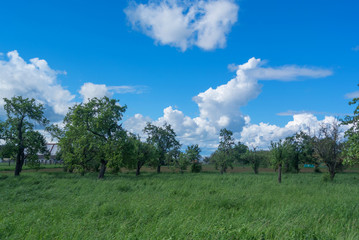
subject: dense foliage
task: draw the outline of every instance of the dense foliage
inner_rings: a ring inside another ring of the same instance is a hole
[[[37,103],[35,99],[23,98],[20,96],[9,99],[4,98],[5,103],[4,107],[7,119],[3,122],[0,122],[0,139],[6,142],[1,150],[3,156],[16,159],[15,177],[19,175],[26,160],[31,165],[38,165],[38,154],[41,153],[45,155],[47,154],[46,141],[42,134],[35,130],[35,125],[47,125],[48,121],[44,115],[44,105]]]

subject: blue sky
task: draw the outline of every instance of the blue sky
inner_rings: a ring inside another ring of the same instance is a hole
[[[39,96],[40,100],[54,109],[49,117],[56,121],[61,120],[67,106],[82,101],[80,89],[86,85],[82,95],[93,96],[104,93],[119,99],[121,103],[129,105],[125,118],[129,129],[137,132],[148,119],[161,125],[165,120],[173,124],[185,144],[198,143],[204,148],[212,150],[218,140],[219,127],[232,127],[237,139],[252,145],[264,147],[271,141],[292,133],[309,125],[313,128],[330,117],[350,113],[354,110],[348,104],[347,94],[358,91],[359,75],[359,1],[303,0],[285,1],[245,0],[241,1],[221,0],[185,1],[75,1],[21,1],[15,0],[0,2],[1,15],[0,48],[1,55],[0,82],[0,97],[7,97],[11,94],[20,94],[30,97]],[[216,89],[237,77],[238,66],[246,63],[253,57],[262,61],[247,75],[254,81],[252,88],[239,87],[233,92],[243,97],[229,99],[226,105],[212,102],[221,94],[228,96],[230,90],[209,92],[198,98],[199,93],[204,93],[210,88]],[[46,61],[51,71],[40,69],[38,63],[36,73],[27,72],[32,58],[38,58]],[[5,54],[15,50],[26,63],[12,68],[10,57]],[[287,74],[284,80],[276,77],[279,72]],[[43,82],[35,80],[42,74],[46,75]],[[277,71],[265,76],[269,68]],[[43,96],[45,92],[54,91],[51,96]],[[190,22],[184,24],[180,21],[190,18]],[[52,87],[38,89],[48,83]],[[53,97],[62,90],[62,96]],[[16,79],[21,71],[22,80]],[[220,120],[221,115],[229,117]],[[196,14],[190,17],[191,10]],[[56,106],[55,101],[63,102]],[[226,107],[235,109],[226,111]]]

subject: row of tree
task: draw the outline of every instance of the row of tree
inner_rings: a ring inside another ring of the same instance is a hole
[[[58,140],[59,149],[57,157],[63,161],[67,170],[71,172],[75,171],[83,174],[89,171],[99,171],[98,177],[103,178],[108,167],[113,171],[119,171],[121,167],[136,169],[136,175],[140,174],[142,166],[147,165],[157,168],[157,173],[161,172],[161,166],[166,165],[176,167],[183,172],[190,165],[192,173],[201,171],[200,156],[201,149],[196,145],[189,145],[184,153],[180,151],[181,145],[176,138],[176,134],[169,124],[158,126],[148,123],[143,131],[148,135],[146,142],[142,142],[139,137],[125,130],[120,123],[127,106],[121,106],[117,100],[106,97],[89,99],[86,103],[77,104],[70,108],[64,119],[62,128],[56,125],[49,125],[49,121],[44,116],[44,106],[33,99],[24,98],[20,96],[5,100],[4,108],[7,116],[6,121],[0,123],[0,138],[4,143],[0,149],[0,157],[8,157],[16,160],[15,176],[19,176],[25,161],[30,165],[39,166],[38,154],[49,155],[44,136],[34,129],[41,125],[49,133]]]
[[[145,142],[141,141],[139,136],[130,133],[123,128],[120,122],[127,107],[119,104],[118,100],[110,99],[106,97],[89,99],[87,103],[79,103],[70,108],[64,119],[62,128],[56,125],[50,125],[44,115],[45,107],[34,99],[28,99],[20,96],[9,99],[4,98],[5,104],[6,120],[0,123],[0,138],[3,142],[0,148],[0,157],[9,157],[16,160],[15,177],[20,174],[25,161],[32,165],[39,165],[38,154],[48,155],[44,136],[34,129],[41,126],[58,140],[59,148],[58,156],[64,163],[67,170],[71,172],[75,171],[83,174],[89,171],[99,171],[98,177],[103,178],[108,167],[113,171],[118,171],[123,167],[136,170],[136,175],[140,174],[141,167],[146,165],[156,168],[159,174],[162,166],[171,166],[178,169],[182,172],[190,166],[192,172],[200,172],[202,167],[199,145],[189,145],[184,153],[180,151],[181,146],[171,125],[165,123],[162,127],[148,123],[142,131],[148,136]],[[342,169],[344,164],[353,164],[358,163],[359,155],[359,105],[352,116],[347,116],[344,120],[322,125],[319,131],[314,134],[300,132],[277,142],[272,142],[270,151],[258,151],[239,142],[235,143],[232,132],[224,128],[220,130],[220,140],[218,148],[210,157],[203,158],[204,162],[211,162],[223,174],[236,163],[249,164],[257,175],[260,165],[265,166],[271,165],[279,172],[278,181],[281,182],[281,171],[299,173],[301,164],[307,163],[315,165],[315,171],[319,171],[320,163],[327,165],[331,180]],[[346,139],[340,138],[340,124],[347,124],[349,128],[345,134]],[[349,104],[357,104],[359,99],[355,98]]]

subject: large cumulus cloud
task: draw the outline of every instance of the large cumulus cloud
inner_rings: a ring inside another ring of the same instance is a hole
[[[188,117],[181,111],[170,106],[163,110],[163,116],[151,122],[161,126],[164,122],[171,124],[181,140],[185,144],[190,144],[197,143],[202,147],[210,149],[216,147],[218,142],[218,133],[221,128],[227,128],[233,131],[237,139],[249,144],[254,144],[259,147],[263,147],[269,144],[271,140],[287,136],[301,129],[305,124],[312,126],[312,123],[318,121],[313,115],[295,115],[292,124],[291,122],[283,129],[277,126],[263,123],[256,125],[250,123],[250,117],[242,113],[240,109],[250,101],[258,97],[261,92],[261,87],[260,80],[268,80],[291,81],[303,78],[317,78],[329,76],[333,73],[329,70],[316,68],[300,67],[295,65],[275,67],[266,67],[260,59],[251,58],[246,63],[236,66],[236,76],[228,82],[214,88],[210,88],[194,97],[193,99],[198,106],[200,114],[198,117],[192,118]],[[138,115],[125,122],[125,126],[132,129],[134,124],[144,126],[144,121],[150,120],[140,115]]]
[[[226,43],[226,35],[230,32],[232,25],[237,21],[237,17],[239,6],[232,0],[198,0],[192,1],[164,0],[150,1],[146,4],[140,4],[132,3],[125,11],[128,19],[134,28],[139,30],[153,39],[158,43],[165,45],[169,45],[177,47],[184,51],[191,46],[197,46],[205,50],[209,50],[217,48],[223,48]]]

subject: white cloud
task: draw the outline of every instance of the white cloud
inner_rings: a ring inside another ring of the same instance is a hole
[[[57,76],[60,72],[50,68],[46,61],[36,58],[30,59],[29,63],[23,60],[19,55],[17,51],[12,51],[7,54],[8,60],[0,60],[0,106],[2,107],[4,104],[3,98],[10,98],[19,95],[30,98],[34,98],[45,105],[46,107],[56,115],[65,115],[69,106],[71,106],[74,96],[60,85],[57,80]]]
[[[277,141],[284,138],[292,135],[299,131],[303,131],[311,135],[317,134],[319,130],[322,125],[329,124],[338,121],[335,117],[331,116],[325,116],[324,120],[319,120],[312,114],[305,113],[301,114],[293,115],[293,120],[288,122],[284,127],[273,125],[267,123],[251,124],[244,126],[243,130],[240,135],[240,141],[247,145],[247,146],[256,147],[263,149],[268,148],[270,145],[271,141]],[[342,126],[342,133],[346,130],[347,126]]]
[[[80,91],[79,92],[84,102],[87,102],[89,98],[90,99],[95,97],[100,98],[106,96],[110,98],[116,93],[120,94],[129,93],[134,93],[138,94],[141,93],[146,90],[146,86],[108,86],[104,84],[96,84],[89,82],[82,84]]]
[[[139,30],[153,39],[158,43],[165,45],[169,45],[177,47],[184,51],[188,48],[194,45],[206,50],[225,47],[226,41],[226,36],[230,31],[234,23],[237,22],[237,17],[239,6],[232,0],[198,0],[192,1],[166,0],[150,1],[146,4],[131,4],[125,11],[127,17],[134,28]]]
[[[84,83],[81,87],[80,91],[78,92],[80,93],[82,97],[84,102],[87,102],[89,98],[90,99],[95,97],[100,98],[105,96],[110,97],[112,96],[112,94],[109,90],[107,86],[104,84],[95,84],[88,82],[89,83]]]
[[[193,100],[198,104],[200,115],[194,118],[187,117],[183,112],[170,106],[165,109],[163,116],[153,122],[161,126],[165,122],[171,124],[181,140],[185,144],[197,143],[206,148],[216,148],[218,141],[218,134],[220,129],[225,127],[233,131],[239,139],[243,128],[244,135],[242,137],[247,140],[250,137],[254,138],[258,130],[263,130],[270,133],[280,129],[276,126],[262,123],[259,125],[250,125],[250,117],[241,113],[240,108],[244,106],[251,100],[257,98],[261,91],[261,84],[258,83],[259,80],[278,80],[283,81],[296,80],[302,77],[312,78],[323,77],[333,74],[328,70],[309,68],[294,66],[289,66],[274,68],[264,67],[260,59],[252,58],[246,63],[236,66],[236,76],[226,83],[215,88],[210,88],[194,97]],[[278,136],[274,134],[267,134],[256,140],[256,143],[261,143],[268,144],[272,138]],[[280,131],[280,137],[292,132],[297,127],[290,127],[295,123],[289,123],[288,127]],[[131,122],[126,122],[126,126],[130,127],[136,125],[136,118],[131,118]],[[296,117],[297,123],[301,117]],[[313,115],[304,115],[308,117]]]
[[[357,46],[352,48],[353,51],[359,51],[359,45]]]
[[[345,95],[345,98],[349,99],[358,98],[359,98],[359,91],[354,91],[356,92],[352,92]]]

